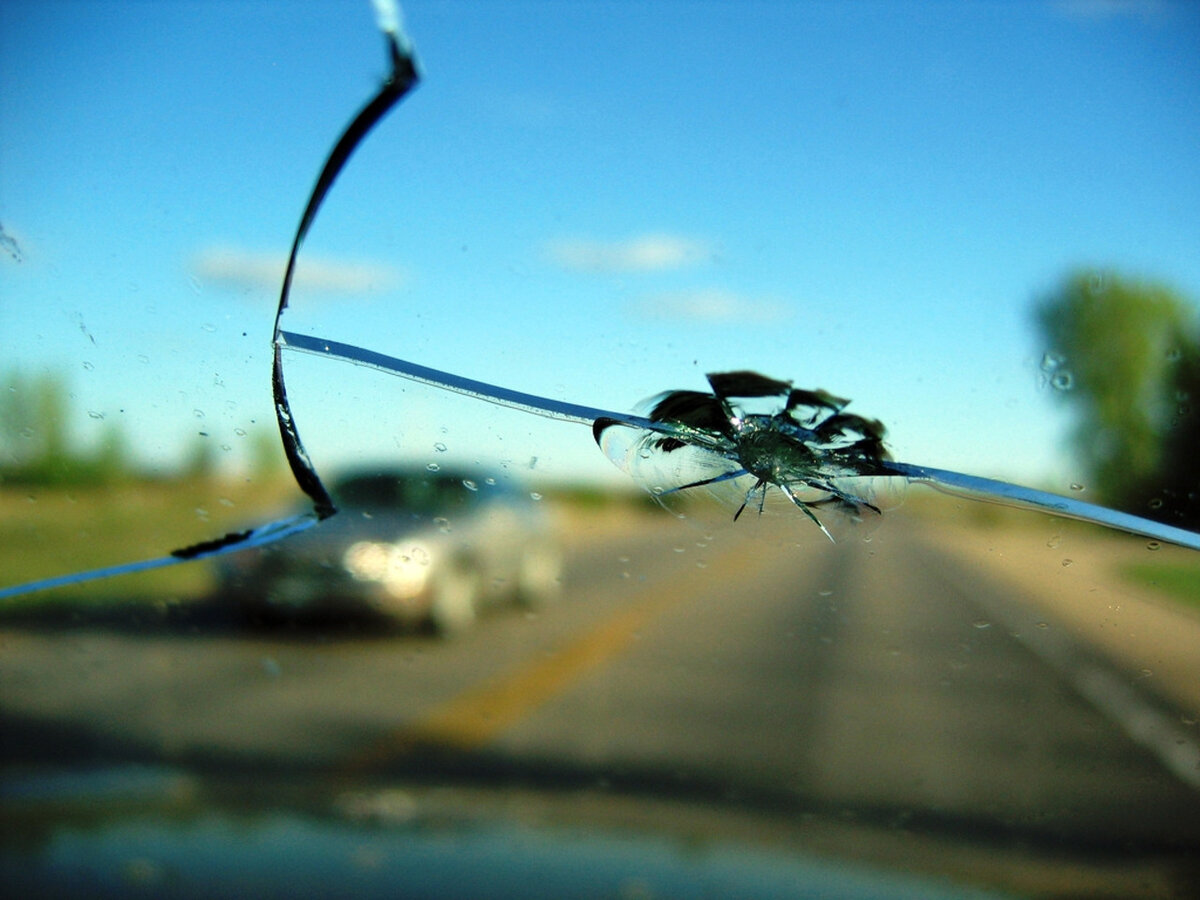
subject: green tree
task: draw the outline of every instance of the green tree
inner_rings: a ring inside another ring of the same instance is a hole
[[[185,457],[181,469],[181,475],[187,479],[209,479],[214,476],[217,466],[216,454],[212,443],[206,435],[196,435],[191,441],[185,453]]]
[[[1200,528],[1200,335],[1194,335],[1183,346],[1172,372],[1170,391],[1169,429],[1163,444],[1160,471],[1162,506],[1168,519],[1193,528]]]
[[[0,385],[0,482],[45,485],[107,484],[132,477],[128,444],[123,431],[116,423],[106,422],[96,448],[85,452],[72,445],[68,429],[71,406],[67,381],[60,373],[48,372],[32,375],[13,369],[5,374]]]
[[[104,484],[118,483],[129,479],[133,474],[130,463],[131,454],[128,440],[123,429],[116,423],[109,420],[105,424],[91,462],[97,482]]]
[[[69,393],[63,378],[50,372],[34,377],[13,369],[5,375],[0,396],[0,468],[10,480],[25,480],[52,482],[66,478],[72,460],[66,428]]]
[[[1161,284],[1127,279],[1110,272],[1082,271],[1069,276],[1057,289],[1038,300],[1034,314],[1044,342],[1043,369],[1062,400],[1073,407],[1077,420],[1072,439],[1093,488],[1107,503],[1135,512],[1175,522],[1196,516],[1195,493],[1200,469],[1195,448],[1196,418],[1192,411],[1200,368],[1200,352],[1194,308],[1176,292]]]
[[[281,444],[278,432],[273,429],[259,427],[250,432],[250,459],[251,471],[257,476],[263,478],[271,478],[284,472],[284,462],[286,458]]]

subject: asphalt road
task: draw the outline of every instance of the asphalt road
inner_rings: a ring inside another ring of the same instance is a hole
[[[216,605],[115,615],[96,621],[27,620],[0,628],[0,766],[15,767],[100,761],[164,762],[202,771],[272,772],[323,780],[486,778],[584,791],[646,791],[661,797],[756,808],[779,820],[841,822],[888,834],[918,835],[992,859],[1006,849],[1113,874],[1150,871],[1143,882],[1180,884],[1180,868],[1200,845],[1200,786],[1187,780],[1188,745],[1173,764],[1161,745],[1088,692],[1084,671],[1130,692],[1144,715],[1177,722],[1181,713],[1030,606],[1016,592],[938,546],[937,533],[914,519],[833,546],[818,535],[746,519],[714,536],[663,517],[574,542],[562,600],[539,613],[498,609],[460,638],[368,634],[356,629],[245,632]]]

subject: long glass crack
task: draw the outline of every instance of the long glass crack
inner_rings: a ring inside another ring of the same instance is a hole
[[[282,285],[274,322],[272,388],[276,415],[286,457],[297,484],[313,502],[313,511],[243,531],[238,531],[175,550],[165,556],[43,579],[0,589],[0,600],[21,594],[139,572],[215,556],[272,542],[308,528],[336,513],[336,507],[303,446],[288,401],[281,357],[281,317],[288,303],[298,253],[321,204],[354,150],[372,129],[419,80],[411,45],[401,28],[398,8],[393,0],[374,0],[378,25],[386,41],[391,70],[384,84],[347,126],[332,149],[313,188],[295,234]],[[16,243],[0,228],[0,247],[19,260],[20,254]]]
[[[709,374],[710,391],[673,390],[651,399],[647,415],[609,411],[519,392],[419,365],[357,346],[285,331],[279,336],[287,349],[363,366],[456,393],[557,420],[589,425],[605,454],[656,497],[725,484],[743,485],[735,518],[751,503],[761,510],[769,489],[775,487],[832,539],[817,513],[827,509],[857,517],[882,514],[873,497],[878,479],[923,484],[956,496],[1075,519],[1200,551],[1200,534],[1159,522],[1049,492],[984,477],[892,460],[884,445],[885,427],[877,420],[844,411],[850,402],[821,390],[808,390],[750,371]],[[738,400],[776,401],[774,412],[751,412]]]
[[[303,446],[288,403],[281,354],[281,319],[287,304],[299,250],[322,202],[354,150],[381,119],[417,83],[418,75],[410,44],[399,32],[398,12],[393,2],[376,1],[379,23],[387,41],[392,71],[379,91],[358,114],[344,131],[328,157],[311,194],[294,238],[283,281],[274,324],[272,386],[278,425],[289,465],[298,485],[312,500],[316,519],[320,520],[335,514],[336,508]]]

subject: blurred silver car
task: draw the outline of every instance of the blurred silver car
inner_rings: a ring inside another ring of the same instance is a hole
[[[332,492],[339,507],[338,514],[309,530],[271,546],[226,557],[218,575],[222,600],[235,600],[250,621],[317,620],[369,617],[410,625],[430,625],[439,633],[452,634],[471,626],[481,606],[509,600],[536,607],[557,598],[563,558],[548,515],[529,494],[510,487],[501,480],[460,473],[415,469],[352,474],[335,482]]]

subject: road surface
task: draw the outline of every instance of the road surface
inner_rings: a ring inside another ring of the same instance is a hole
[[[217,604],[77,621],[25,619],[0,628],[0,762],[8,773],[39,766],[129,762],[164,763],[202,772],[268,773],[334,784],[375,780],[503,782],[594,795],[644,792],[665,800],[757,811],[812,846],[1044,894],[1171,895],[1200,875],[1189,859],[1200,847],[1200,785],[1187,773],[1195,748],[1194,710],[1182,710],[1057,622],[1027,596],[939,538],[938,526],[897,516],[870,537],[831,544],[813,530],[786,530],[753,516],[714,534],[661,516],[573,540],[562,600],[543,611],[497,610],[455,640],[347,629],[244,632]]]

